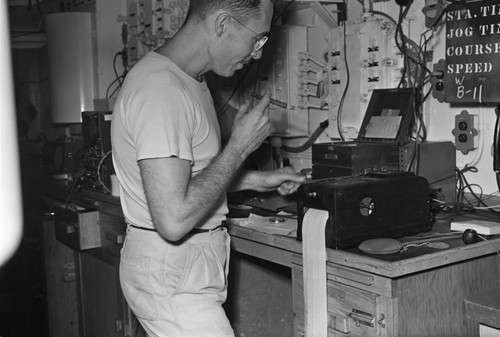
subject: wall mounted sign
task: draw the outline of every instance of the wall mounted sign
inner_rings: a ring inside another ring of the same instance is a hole
[[[445,91],[445,101],[451,103],[500,103],[500,5],[498,0],[488,0],[484,1],[468,2],[464,4],[454,4],[447,7],[445,15],[446,25],[446,47],[444,87]]]

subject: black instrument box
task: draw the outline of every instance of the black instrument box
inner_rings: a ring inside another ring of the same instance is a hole
[[[431,217],[429,201],[429,185],[426,179],[407,172],[386,172],[357,176],[349,176],[313,181],[303,184],[298,190],[298,199],[297,204],[298,222],[297,239],[302,240],[302,228],[304,217],[308,209],[327,210],[329,217],[325,228],[326,246],[333,249],[346,249],[354,247],[366,240],[376,238],[396,238],[431,230]]]
[[[91,148],[104,154],[111,150],[111,137],[110,130],[112,115],[112,111],[82,111],[82,130],[85,147]]]
[[[378,142],[353,142],[320,143],[312,145],[312,154],[313,170],[312,175],[314,180],[321,179],[344,176],[365,174],[370,172],[383,171],[394,171],[399,169],[399,145],[395,144]]]
[[[312,145],[312,176],[313,180],[351,175],[364,174],[371,172],[378,172],[398,170],[399,166],[399,146],[409,141],[411,125],[414,119],[414,104],[417,91],[413,88],[398,88],[396,89],[377,89],[373,90],[358,136],[356,140],[343,142],[316,143]]]

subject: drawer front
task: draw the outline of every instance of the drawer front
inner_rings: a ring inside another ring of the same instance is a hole
[[[397,305],[397,300],[379,294],[374,292],[364,290],[357,287],[338,282],[328,279],[327,283],[328,329],[328,337],[346,336],[353,337],[366,337],[370,336],[389,337],[394,336],[398,318],[395,312]],[[294,294],[293,303],[295,318],[294,324],[295,328],[295,337],[305,337],[305,323],[303,275],[301,268],[292,267],[293,289]],[[371,282],[369,278],[361,278],[362,284]]]
[[[99,211],[86,209],[77,210],[61,208],[57,208],[55,211],[55,227],[57,240],[71,248],[79,251],[94,248],[101,246],[101,239],[99,223]]]
[[[377,301],[379,296],[375,294],[366,292],[362,290],[333,282],[328,282],[328,302],[329,336],[342,336],[346,334],[350,336],[380,336],[379,329],[383,327],[385,323],[385,315],[378,312]]]

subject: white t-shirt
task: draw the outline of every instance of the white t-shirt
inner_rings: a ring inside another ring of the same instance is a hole
[[[154,228],[147,204],[138,162],[143,159],[154,158],[176,157],[190,161],[192,177],[197,174],[210,164],[211,160],[221,152],[221,141],[220,130],[211,94],[205,81],[198,82],[184,72],[165,56],[152,51],[143,57],[128,73],[117,99],[113,110],[111,127],[113,163],[120,186],[120,195],[123,212],[128,222],[141,227]],[[199,228],[212,228],[219,225],[227,213],[226,195],[222,194],[213,212]]]

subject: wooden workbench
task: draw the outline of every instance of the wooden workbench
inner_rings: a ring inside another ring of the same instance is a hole
[[[327,271],[329,326],[329,336],[434,336],[438,337],[477,336],[479,332],[478,323],[466,317],[464,299],[469,294],[500,286],[499,262],[500,238],[465,246],[459,238],[452,238],[444,241],[450,245],[449,249],[439,250],[426,247],[412,248],[403,253],[380,256],[368,255],[355,248],[345,251],[327,249]],[[291,300],[283,299],[284,289],[290,286],[282,280],[283,272],[278,275],[280,280],[274,283],[269,281],[265,296],[274,296],[269,290],[275,289],[274,294],[280,294],[273,305],[293,306],[285,310],[293,311],[293,315],[282,314],[292,321],[294,337],[304,336],[304,307],[302,273],[302,244],[294,238],[277,235],[272,235],[235,225],[229,225],[228,230],[232,237],[232,249],[240,256],[250,256],[254,262],[261,260],[262,267],[252,269],[251,274],[258,281],[247,283],[247,287],[260,287],[259,281],[273,274],[278,268],[289,270]],[[77,204],[97,210],[106,217],[122,217],[119,198],[90,191],[81,191],[72,195]],[[44,194],[55,199],[66,200],[68,184],[49,182],[43,188]],[[252,296],[254,290],[235,287],[236,292],[246,292]],[[120,235],[115,231],[110,234],[104,231],[105,236],[116,238]],[[261,336],[261,332],[246,333],[246,336]],[[283,337],[290,337],[288,329],[280,329],[284,331]],[[235,273],[242,269],[235,268],[232,277],[238,279]],[[239,319],[244,319],[249,314],[244,312]],[[100,224],[106,227],[106,220]],[[276,332],[272,337],[280,337]]]
[[[500,287],[499,287],[488,290],[471,294],[465,299],[466,311],[468,317],[480,324],[480,337],[496,337],[500,336]]]
[[[457,336],[471,337],[479,334],[478,324],[467,318],[463,301],[466,296],[474,292],[491,289],[500,285],[499,271],[500,257],[497,253],[500,248],[500,238],[465,246],[460,238],[456,237],[442,240],[450,245],[448,249],[440,250],[424,247],[413,247],[402,253],[379,256],[366,254],[355,248],[345,251],[327,249],[327,276],[329,323],[329,336],[434,336],[438,337]],[[295,336],[304,336],[304,309],[301,243],[292,238],[268,234],[232,225],[229,230],[232,236],[233,249],[237,251],[292,268],[294,324]]]

